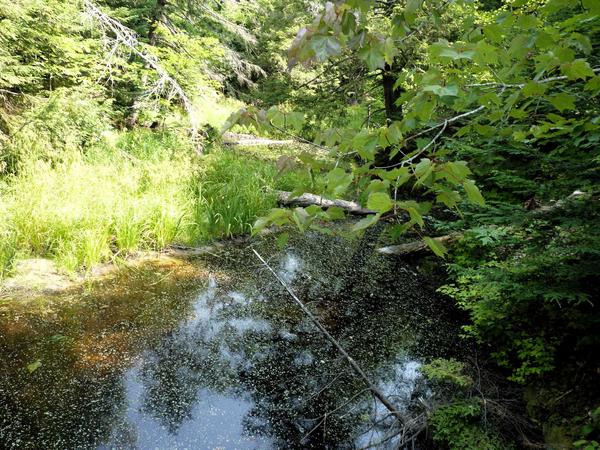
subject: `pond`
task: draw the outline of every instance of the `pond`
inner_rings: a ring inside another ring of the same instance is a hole
[[[229,246],[194,261],[176,264],[161,260],[123,269],[113,278],[59,295],[27,299],[0,300],[0,447],[10,449],[205,449],[340,448],[396,448],[399,439],[387,411],[373,399],[346,362],[292,301],[287,293],[254,256],[249,246]],[[282,251],[269,240],[254,245],[404,415],[412,416],[436,394],[418,370],[423,363],[434,357],[448,357],[460,351],[457,328],[445,300],[438,297],[410,264],[379,255],[362,241],[310,234],[293,239]]]

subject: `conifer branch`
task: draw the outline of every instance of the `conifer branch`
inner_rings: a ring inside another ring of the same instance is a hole
[[[118,45],[123,45],[146,63],[150,68],[156,72],[159,78],[149,93],[155,93],[164,92],[166,87],[169,98],[177,97],[180,101],[188,117],[191,129],[191,137],[194,142],[199,134],[195,120],[195,113],[192,101],[181,86],[168,72],[159,62],[158,58],[147,52],[139,41],[134,31],[130,29],[103,12],[90,0],[85,0],[85,6],[87,14],[98,23],[103,33],[107,34],[112,34],[116,44],[110,54],[114,54]]]

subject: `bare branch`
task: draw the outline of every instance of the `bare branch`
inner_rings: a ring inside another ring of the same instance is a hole
[[[269,265],[257,251],[253,249],[253,252],[262,263],[272,274],[275,278],[286,290],[301,309],[310,319],[324,335],[327,339],[348,362],[353,370],[362,380],[371,392],[382,404],[386,408],[403,424],[404,418],[401,413],[397,410],[387,397],[373,384],[365,373],[356,362],[346,351],[341,345],[327,330],[296,295],[292,290]]]
[[[199,1],[201,2],[195,2],[197,7],[198,7],[210,17],[215,21],[219,23],[225,27],[229,31],[236,34],[244,41],[250,44],[254,45],[257,41],[256,37],[252,34],[244,27],[231,21],[225,17],[219,14],[215,11],[208,7],[203,4],[204,0]]]

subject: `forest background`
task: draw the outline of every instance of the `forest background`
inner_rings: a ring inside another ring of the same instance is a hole
[[[195,246],[211,240],[251,234],[269,226],[331,233],[327,223],[347,216],[339,207],[277,208],[278,190],[356,201],[373,212],[350,225],[359,239],[370,226],[383,227],[382,245],[422,239],[437,256],[435,264],[446,270],[441,289],[465,314],[465,345],[474,342],[519,406],[509,408],[486,405],[486,394],[468,378],[469,364],[438,360],[429,372],[433,378],[459,386],[429,419],[437,445],[453,448],[502,448],[545,442],[550,448],[599,448],[600,410],[598,403],[598,268],[600,264],[599,172],[600,160],[600,3],[596,0],[398,0],[321,2],[305,0],[150,0],[124,1],[0,0],[0,278],[9,277],[18,261],[30,257],[52,258],[66,272],[81,272],[141,249],[159,250],[174,244]],[[223,143],[222,131],[295,140],[286,147],[238,150]],[[462,238],[448,248],[432,237],[458,233]]]

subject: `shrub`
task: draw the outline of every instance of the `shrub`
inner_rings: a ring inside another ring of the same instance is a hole
[[[430,418],[430,422],[433,428],[433,437],[435,441],[444,445],[453,450],[488,450],[507,449],[506,445],[496,436],[485,429],[482,419],[482,412],[481,407],[476,400],[469,400],[454,403],[438,407],[434,412]]]

